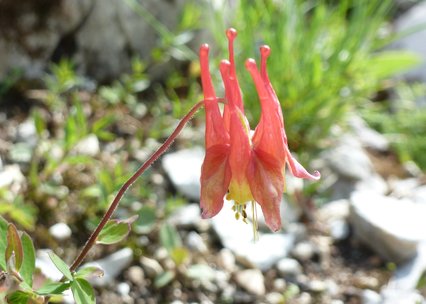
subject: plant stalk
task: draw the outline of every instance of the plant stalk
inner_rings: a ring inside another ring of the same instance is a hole
[[[90,250],[96,243],[97,238],[102,230],[113,214],[120,202],[123,196],[127,190],[137,179],[141,175],[151,166],[153,162],[159,158],[170,146],[175,139],[180,133],[186,124],[204,104],[204,101],[200,101],[192,107],[190,111],[182,118],[174,131],[165,141],[150,157],[121,187],[114,198],[110,206],[104,215],[102,219],[87,241],[79,254],[70,267],[70,271],[73,272],[80,266]]]

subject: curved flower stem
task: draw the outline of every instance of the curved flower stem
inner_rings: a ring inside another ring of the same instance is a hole
[[[200,108],[204,105],[204,101],[200,101],[192,107],[192,108],[181,120],[173,132],[165,141],[151,156],[120,188],[110,206],[104,215],[102,219],[87,241],[79,254],[70,267],[71,272],[75,271],[80,265],[90,250],[96,242],[97,237],[111,217],[119,204],[123,196],[127,190],[147,168],[149,168],[155,160],[165,152],[170,146],[174,140],[180,133],[186,124]]]

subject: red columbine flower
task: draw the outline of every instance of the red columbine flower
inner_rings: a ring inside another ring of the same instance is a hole
[[[246,67],[252,77],[258,93],[262,110],[259,122],[252,136],[249,124],[245,116],[241,92],[236,75],[233,51],[233,41],[237,34],[236,30],[230,28],[227,32],[229,47],[229,59],[221,62],[220,69],[225,89],[225,97],[226,101],[222,115],[219,109],[218,100],[213,87],[209,70],[208,54],[209,48],[207,44],[203,44],[200,48],[201,77],[204,96],[206,119],[206,153],[201,172],[201,198],[202,218],[209,218],[217,214],[223,206],[225,194],[228,199],[234,201],[234,209],[237,219],[241,214],[245,221],[246,215],[245,209],[248,202],[252,202],[253,210],[255,202],[259,203],[265,217],[266,223],[271,230],[276,231],[281,228],[281,222],[279,209],[282,195],[285,185],[285,166],[288,165],[292,174],[297,177],[318,180],[320,176],[319,172],[309,173],[293,158],[288,148],[281,108],[279,101],[270,82],[266,69],[266,60],[270,53],[269,46],[261,46],[261,63],[259,71],[254,60],[249,58],[246,62]]]

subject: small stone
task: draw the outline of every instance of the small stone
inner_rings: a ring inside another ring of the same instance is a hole
[[[105,286],[113,282],[116,277],[121,274],[126,267],[132,262],[133,258],[133,251],[129,248],[124,248],[102,259],[88,263],[81,267],[96,266],[100,268],[104,271],[104,275],[101,277],[95,277],[90,279],[90,281],[94,286],[99,287]]]
[[[345,220],[333,220],[330,224],[330,234],[333,239],[337,241],[340,241],[346,239],[349,235],[349,226]]]
[[[289,234],[294,236],[295,238],[295,243],[300,242],[306,239],[307,235],[307,230],[305,225],[300,223],[295,222],[287,225],[287,230],[286,230]]]
[[[308,286],[309,290],[315,293],[321,293],[325,291],[327,287],[325,283],[323,281],[317,280],[311,280],[308,284]]]
[[[304,304],[309,304],[313,303],[312,297],[309,293],[305,292],[302,292],[300,295],[294,298],[295,302],[293,303]]]
[[[179,208],[172,213],[168,220],[170,224],[177,226],[186,227],[192,227],[197,226],[201,219],[200,212],[201,214],[200,208],[198,204],[189,204],[180,208]]]
[[[77,143],[74,147],[73,150],[74,153],[80,155],[84,155],[93,157],[100,153],[100,144],[98,139],[96,135],[92,134],[91,134]]]
[[[70,238],[72,232],[70,228],[67,224],[63,223],[58,223],[56,224],[55,224],[49,228],[49,232],[51,235],[51,236],[60,241],[62,241]]]
[[[127,272],[128,278],[133,284],[137,286],[141,286],[144,284],[145,280],[144,272],[142,268],[138,266],[131,266],[128,270]]]
[[[219,252],[217,261],[219,266],[225,270],[231,273],[235,271],[236,267],[236,264],[235,257],[232,252],[231,250],[224,248]]]
[[[17,142],[24,142],[28,144],[32,147],[34,147],[37,141],[37,137],[36,128],[33,119],[30,118],[25,121],[18,126],[17,131]]]
[[[125,296],[129,295],[130,289],[130,288],[129,284],[128,284],[124,282],[117,284],[117,290],[120,295]]]
[[[326,222],[333,220],[338,220],[345,219],[349,216],[350,204],[349,200],[345,199],[339,199],[341,200],[337,200],[327,203],[319,209],[318,210],[316,214],[319,220]]]
[[[285,299],[283,295],[283,294],[276,292],[272,292],[270,293],[269,293],[265,296],[267,303],[274,304],[276,304],[285,303]]]
[[[292,255],[297,259],[301,261],[307,261],[311,259],[315,253],[315,249],[313,245],[309,242],[306,241],[298,243],[291,252]]]
[[[164,170],[178,191],[190,199],[198,202],[200,198],[200,183],[199,183],[201,171],[201,167],[204,157],[204,150],[198,146],[197,148],[182,150],[164,155],[161,162]]]
[[[379,285],[380,284],[378,279],[374,277],[366,276],[360,276],[355,278],[354,283],[353,283],[355,287],[357,287],[361,289],[377,289],[377,288]]]
[[[363,291],[362,289],[361,295],[362,303],[367,304],[378,304],[383,303],[381,295],[374,291],[369,289],[364,289]]]
[[[140,262],[144,270],[148,277],[153,278],[154,278],[158,275],[163,272],[163,270],[162,266],[155,260],[144,256],[140,258]]]
[[[186,241],[188,248],[200,253],[204,253],[208,251],[208,249],[204,241],[200,235],[196,232],[194,230],[187,234]]]
[[[297,260],[289,258],[284,258],[277,262],[277,268],[280,274],[281,275],[285,277],[286,276],[295,276],[301,273],[302,273],[302,268],[300,264]]]
[[[259,296],[263,296],[265,293],[264,277],[261,271],[257,269],[248,269],[236,273],[235,275],[235,279],[239,286],[240,286],[250,293]]]
[[[274,291],[280,292],[282,293],[286,290],[287,286],[287,284],[285,280],[281,278],[278,278],[273,281],[273,287]]]
[[[15,193],[19,192],[23,186],[25,182],[25,178],[20,169],[19,165],[13,164],[15,165],[8,165],[4,167],[3,171],[0,172],[0,188],[6,187],[11,191]]]

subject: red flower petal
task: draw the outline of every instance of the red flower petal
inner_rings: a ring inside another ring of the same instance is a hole
[[[228,158],[230,146],[228,145],[216,145],[207,149],[201,171],[201,176],[200,180],[201,184],[201,191],[200,206],[202,210],[202,218],[209,218],[217,214],[223,206],[224,197],[228,189],[231,177],[231,172],[228,163]]]
[[[281,228],[280,205],[285,182],[284,177],[283,168],[277,166],[278,160],[271,155],[259,149],[255,149],[252,153],[250,164],[248,168],[247,173],[251,191],[255,200],[258,202],[262,209],[267,225],[272,231],[276,231]]]

